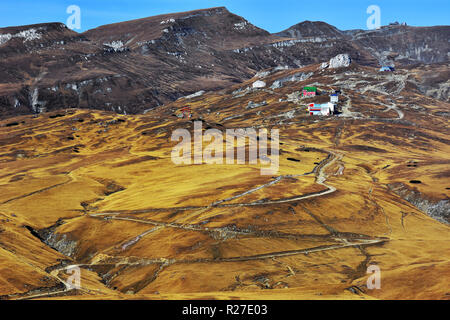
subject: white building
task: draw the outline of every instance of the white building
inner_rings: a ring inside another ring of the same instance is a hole
[[[335,104],[328,102],[329,103],[319,104],[315,104],[313,103],[308,106],[308,111],[310,114],[311,115],[322,115],[327,116],[333,114],[335,109]]]
[[[338,103],[338,101],[339,99],[337,94],[331,94],[330,97],[330,102],[333,103]]]

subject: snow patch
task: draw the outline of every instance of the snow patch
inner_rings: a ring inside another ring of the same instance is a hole
[[[329,63],[327,62],[323,62],[320,67],[320,69],[324,69],[329,67]]]
[[[257,72],[254,77],[259,78],[264,78],[268,76],[269,74],[270,76],[270,71],[259,71],[261,72]]]
[[[161,24],[174,23],[175,21],[175,19],[171,18],[166,20],[161,21],[160,25]]]
[[[204,90],[200,90],[202,91],[199,91],[190,95],[183,97],[186,99],[190,99],[201,96],[206,92]]]
[[[259,81],[255,81],[252,85],[253,88],[262,88],[266,87],[266,83],[264,81],[258,80]]]
[[[244,53],[249,51],[253,49],[253,47],[244,47],[246,48],[242,48],[234,49],[233,52],[236,53]]]
[[[285,65],[286,66],[278,66],[274,68],[274,71],[278,71],[287,70],[289,69],[289,66]]]
[[[328,39],[319,37],[313,37],[309,38],[299,39],[289,40],[279,41],[272,44],[271,45],[276,48],[289,47],[293,46],[298,43],[319,43],[328,41]]]
[[[120,41],[113,41],[109,43],[103,43],[103,45],[108,47],[114,51],[115,52],[121,52],[126,50],[126,48],[124,46],[123,42],[119,40]]]
[[[234,25],[234,29],[237,30],[241,30],[245,29],[248,24],[245,20],[244,22],[236,23]]]
[[[0,44],[1,46],[4,42],[5,43],[10,40],[13,36],[10,34],[1,34],[0,37]]]
[[[39,39],[41,38],[41,34],[37,32],[37,30],[33,28],[31,29],[25,30],[20,32],[15,35],[15,37],[19,37],[24,38],[24,42]]]
[[[39,94],[38,88],[35,88],[32,93],[30,97],[31,103],[31,107],[33,112],[36,113],[40,113],[44,112],[46,103],[45,101],[40,101],[38,100]]]
[[[0,37],[0,45],[1,45],[13,38],[23,38],[23,42],[31,41],[33,40],[40,39],[42,35],[40,33],[39,34],[37,29],[32,28],[30,29],[24,30],[18,33],[14,34],[1,34]]]

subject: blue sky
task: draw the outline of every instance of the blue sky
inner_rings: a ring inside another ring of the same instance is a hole
[[[272,32],[278,32],[304,20],[325,21],[343,30],[348,29],[367,29],[366,21],[369,16],[366,12],[368,5],[378,5],[381,10],[381,24],[385,25],[393,21],[406,22],[410,25],[420,26],[443,25],[449,25],[450,7],[450,0],[312,0],[175,0],[14,0],[0,0],[0,27],[12,26],[56,21],[66,23],[68,16],[65,9],[70,5],[78,5],[81,9],[81,30],[75,31],[84,31],[105,24],[151,16],[160,14],[220,6],[225,6],[232,12],[242,16],[257,26]]]

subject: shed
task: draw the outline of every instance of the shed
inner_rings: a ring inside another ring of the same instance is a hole
[[[383,66],[378,70],[381,72],[387,72],[385,71],[390,72],[395,71],[395,68],[391,66]]]
[[[335,94],[331,94],[330,97],[330,102],[333,103],[337,103],[339,99],[338,96],[338,94],[334,93]]]
[[[304,87],[302,93],[302,95],[303,97],[316,96],[317,90],[317,88],[315,87]]]
[[[334,113],[335,106],[333,103],[329,102],[328,103],[320,104],[313,104],[315,103],[309,104],[308,109],[307,109],[310,115],[329,115]]]

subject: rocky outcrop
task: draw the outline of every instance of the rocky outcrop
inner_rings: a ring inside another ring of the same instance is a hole
[[[66,234],[61,235],[59,234],[49,233],[46,238],[42,240],[48,245],[66,256],[70,257],[74,257],[77,246],[77,241],[71,240],[68,238]]]
[[[39,238],[41,241],[50,247],[66,256],[73,258],[76,252],[76,247],[77,249],[78,242],[69,238],[66,234],[60,234],[56,232],[56,229],[64,223],[64,221],[60,219],[53,226],[43,229],[36,231],[32,229],[32,234]]]
[[[351,59],[349,55],[350,54],[340,54],[336,56],[332,58],[331,58],[328,64],[328,68],[334,69],[335,68],[347,67],[350,66],[352,60]]]
[[[285,77],[281,79],[279,79],[273,82],[272,86],[269,88],[274,89],[275,89],[283,87],[283,84],[287,82],[294,82],[303,81],[307,79],[313,75],[313,73],[312,72],[308,73],[304,73],[300,72],[300,73],[293,74],[292,76]]]
[[[394,183],[387,185],[391,190],[405,200],[412,204],[420,210],[428,215],[434,219],[443,223],[450,224],[450,199],[433,200],[427,197],[416,190],[412,190],[408,188],[402,183]]]
[[[267,105],[267,102],[265,101],[260,102],[262,103],[256,103],[252,101],[249,101],[247,107],[246,105],[246,109],[252,109]]]

